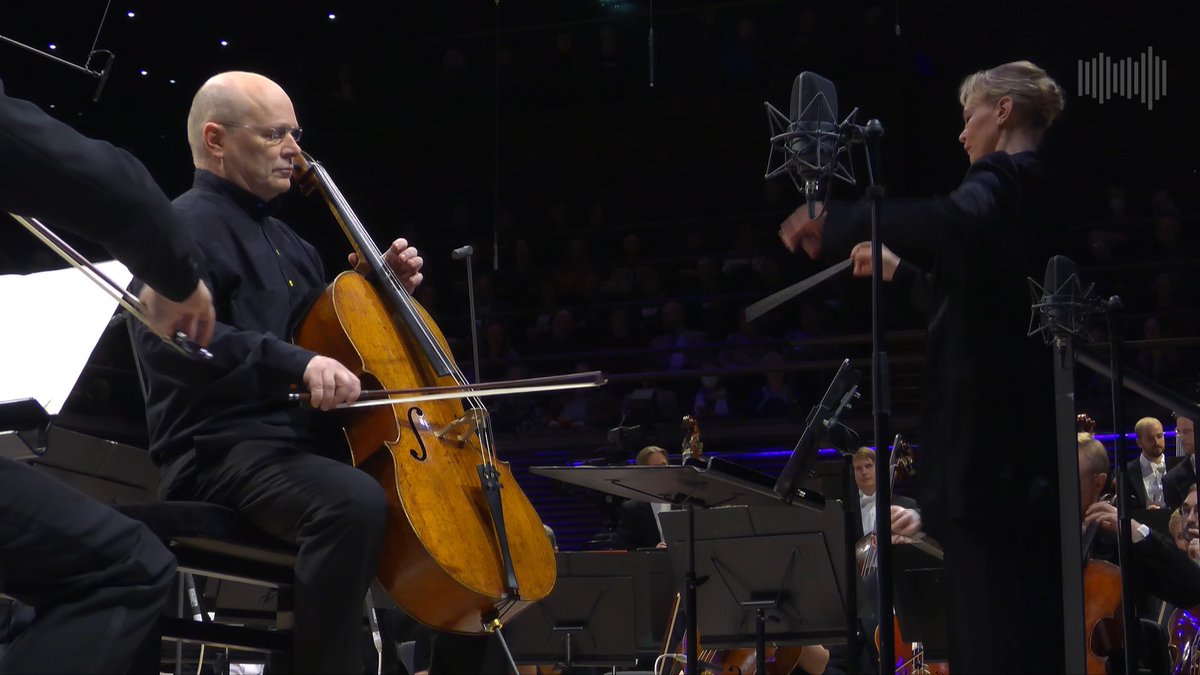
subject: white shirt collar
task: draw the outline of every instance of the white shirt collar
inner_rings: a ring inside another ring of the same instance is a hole
[[[1159,457],[1157,462],[1151,462],[1143,453],[1139,455],[1139,460],[1141,467],[1143,476],[1150,476],[1153,472],[1153,467],[1158,466],[1165,472],[1165,455]]]

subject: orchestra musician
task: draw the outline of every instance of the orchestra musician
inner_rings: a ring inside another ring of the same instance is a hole
[[[621,504],[614,542],[615,546],[632,550],[642,548],[666,548],[658,515],[671,506],[669,504],[648,502],[637,500],[629,500]],[[645,446],[638,454],[635,461],[637,466],[667,466],[669,462],[666,450],[657,446]]]
[[[196,170],[193,187],[174,201],[174,209],[205,258],[217,311],[211,363],[187,362],[140,329],[134,344],[148,379],[146,404],[152,457],[162,468],[161,496],[165,499],[201,500],[226,505],[267,533],[298,546],[295,576],[294,671],[330,673],[362,673],[361,645],[363,598],[376,569],[388,504],[381,487],[371,476],[336,458],[339,448],[324,445],[314,425],[320,412],[357,399],[361,387],[358,377],[341,363],[288,342],[293,330],[326,286],[325,273],[316,250],[273,214],[290,187],[301,130],[290,98],[280,86],[262,75],[227,71],[210,78],[196,93],[188,116],[187,134]],[[404,239],[396,239],[383,256],[408,291],[421,282],[422,258]],[[302,386],[311,393],[311,408],[279,404],[290,388]]]
[[[1149,616],[1149,595],[1178,607],[1192,607],[1200,603],[1200,569],[1176,544],[1173,538],[1131,518],[1132,555],[1133,567],[1126,571],[1126,579],[1132,583],[1139,616]],[[1104,446],[1087,433],[1079,433],[1078,438],[1081,506],[1084,528],[1093,523],[1099,527],[1090,557],[1119,566],[1117,546],[1118,514],[1116,505],[1099,498],[1109,482],[1109,458]],[[1195,507],[1195,489],[1181,508],[1187,510],[1189,516]],[[1110,655],[1109,663],[1123,663],[1123,656]],[[1147,645],[1143,652],[1152,647]]]
[[[923,456],[917,493],[926,527],[943,545],[952,673],[1011,672],[1052,668],[1064,659],[1059,565],[1058,519],[1051,370],[1044,345],[1027,337],[1029,302],[1027,278],[1041,278],[1055,239],[1052,214],[1056,201],[1049,174],[1037,148],[1063,106],[1063,90],[1041,68],[1027,61],[1017,61],[969,75],[958,88],[964,126],[958,137],[971,163],[961,184],[947,196],[923,199],[886,199],[881,206],[880,241],[906,255],[920,254],[933,263],[929,274],[886,250],[882,278],[906,286],[914,303],[927,314],[928,324],[920,438]],[[851,256],[856,277],[871,273],[870,204],[829,202],[801,206],[782,223],[779,234],[787,249],[834,260]],[[1020,523],[1020,545],[998,546],[996,532],[1010,532]],[[1019,426],[1020,436],[996,433],[997,419]],[[1021,645],[1021,658],[1012,658],[1013,645]]]
[[[855,483],[858,488],[856,498],[851,502],[856,516],[856,538],[873,537],[876,525],[875,512],[876,482],[876,451],[869,447],[861,447],[853,454],[852,463]],[[860,664],[860,672],[864,670],[875,671],[879,655],[875,652],[873,639],[880,615],[877,609],[877,569],[862,570],[862,587],[858,593],[860,630],[863,636],[859,643],[861,650],[859,654],[849,657]],[[893,543],[899,543],[902,537],[912,536],[921,531],[921,517],[915,500],[901,495],[893,495],[890,509]],[[834,650],[835,662],[843,657],[840,646]]]
[[[158,619],[174,575],[175,559],[147,528],[25,464],[0,457],[0,591],[35,609],[33,621],[0,656],[0,673],[110,673],[125,671]],[[163,335],[183,331],[203,346],[210,343],[214,311],[210,293],[201,281],[200,256],[183,232],[165,196],[139,161],[108,143],[86,137],[42,112],[32,103],[7,96],[0,81],[0,210],[37,218],[100,243],[149,284],[139,294],[153,327]]]
[[[1132,575],[1140,593],[1149,593],[1177,606],[1188,607],[1200,604],[1200,567],[1192,563],[1185,552],[1179,549],[1173,537],[1154,530],[1132,518],[1131,529],[1135,567]],[[1081,500],[1084,527],[1093,522],[1099,526],[1099,534],[1092,556],[1117,564],[1116,540],[1118,519],[1116,506],[1099,498],[1108,482],[1109,466],[1108,455],[1102,444],[1087,434],[1079,434],[1079,453]],[[1188,512],[1183,517],[1190,516],[1195,504],[1186,503],[1182,507]]]

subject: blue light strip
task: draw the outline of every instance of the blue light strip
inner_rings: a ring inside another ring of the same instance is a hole
[[[1115,441],[1118,435],[1116,434],[1096,434],[1095,438],[1103,442],[1108,442]],[[1137,437],[1135,433],[1128,433],[1124,435],[1128,439],[1136,440]],[[1177,433],[1173,431],[1165,431],[1163,436],[1174,437]]]
[[[752,451],[730,453],[722,452],[707,452],[706,454],[714,457],[761,458],[769,458],[790,457],[794,450],[785,448],[764,448]],[[820,448],[817,453],[819,457],[837,457],[842,453],[834,448]],[[1117,439],[1117,434],[1098,434],[1094,437],[1103,443],[1112,444]],[[1136,433],[1126,433],[1125,438],[1136,441]],[[588,464],[583,461],[570,462],[570,466],[580,466]],[[1176,434],[1174,431],[1165,431],[1164,436],[1174,438]],[[636,462],[632,459],[626,461],[631,465]],[[911,444],[913,448],[919,448],[918,444]],[[865,446],[875,450],[875,446]]]

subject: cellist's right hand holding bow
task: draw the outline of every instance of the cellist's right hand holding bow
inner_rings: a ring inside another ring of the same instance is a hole
[[[893,534],[893,543],[898,543],[895,538],[898,537],[913,537],[922,531],[922,523],[920,515],[916,510],[903,507],[893,504],[890,511],[891,517],[891,530]]]
[[[343,403],[351,403],[358,399],[361,392],[361,386],[359,378],[342,364],[334,359],[318,355],[313,357],[307,365],[303,376],[304,382],[310,393],[310,406],[327,411]]]
[[[1099,528],[1114,534],[1118,534],[1118,511],[1115,505],[1102,500],[1094,503],[1087,508],[1084,514],[1083,524],[1085,528],[1093,522],[1097,524]],[[1137,543],[1144,538],[1141,529],[1142,525],[1139,521],[1131,518],[1130,525],[1132,532],[1132,542]]]

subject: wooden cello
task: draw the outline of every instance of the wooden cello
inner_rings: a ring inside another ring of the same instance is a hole
[[[1090,675],[1103,675],[1108,672],[1108,660],[1115,650],[1122,648],[1124,630],[1123,625],[1121,577],[1119,568],[1108,561],[1092,559],[1092,551],[1099,529],[1098,522],[1092,522],[1085,527],[1081,539],[1081,559],[1084,565],[1083,575],[1084,597],[1084,630],[1086,645],[1086,672]],[[1076,422],[1077,432],[1094,434],[1097,424],[1095,420],[1085,413],[1077,414]],[[1116,500],[1116,494],[1100,497],[1111,504]]]
[[[555,555],[541,520],[506,464],[497,460],[488,412],[478,397],[457,398],[375,407],[346,413],[344,430],[354,464],[377,478],[389,500],[389,519],[381,551],[378,578],[399,606],[419,621],[440,631],[479,633],[499,627],[501,620],[549,594],[556,580]],[[455,363],[441,330],[394,276],[368,234],[322,166],[303,154],[296,165],[296,180],[302,190],[321,193],[358,255],[371,269],[371,279],[351,270],[339,275],[316,302],[294,336],[295,343],[339,361],[361,378],[364,389],[406,390],[467,385],[467,380]]]
[[[923,643],[903,640],[898,619],[893,610],[891,623],[896,675],[948,675],[949,668],[946,662],[926,660]],[[915,458],[911,445],[897,433],[889,460],[889,491],[893,492],[896,478],[915,478]],[[878,572],[878,545],[873,532],[861,538],[856,544],[856,560],[860,576],[865,577]],[[924,540],[923,535],[918,534],[918,538],[893,535],[893,544],[912,545],[917,546],[933,557],[941,559],[943,555],[940,548]],[[880,640],[885,638],[884,629],[881,625],[876,627],[874,637],[876,651],[880,651]]]

